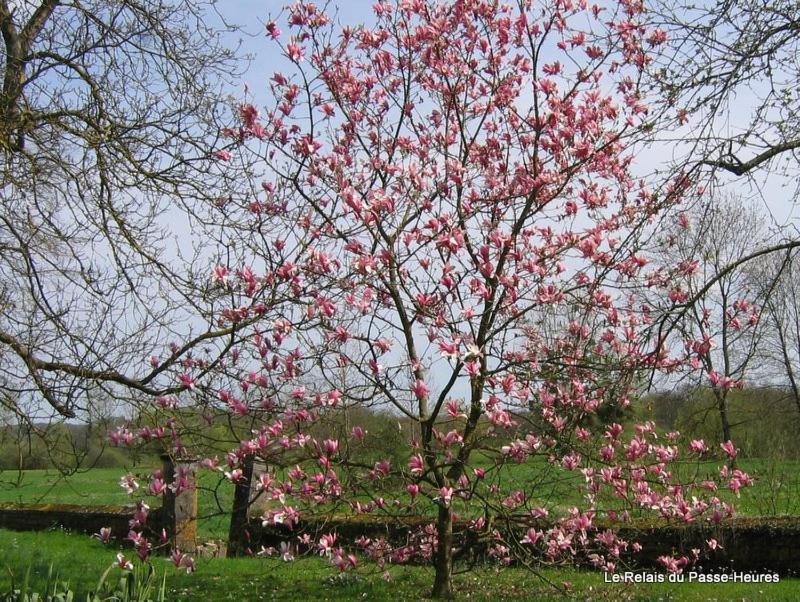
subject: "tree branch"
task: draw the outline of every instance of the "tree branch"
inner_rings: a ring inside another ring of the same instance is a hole
[[[742,162],[732,155],[732,161],[714,160],[702,160],[701,164],[719,168],[739,176],[744,175],[776,156],[784,152],[791,151],[800,148],[800,139],[783,142],[773,146],[767,150],[757,155],[746,162]]]

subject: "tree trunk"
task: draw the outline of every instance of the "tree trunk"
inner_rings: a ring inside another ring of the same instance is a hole
[[[431,596],[435,598],[443,598],[448,599],[452,598],[453,543],[453,517],[451,508],[441,505],[439,508],[437,521],[438,543],[434,559],[435,579]]]
[[[731,432],[728,414],[727,397],[724,392],[718,392],[717,395],[718,407],[721,419],[722,433],[722,443],[731,440]]]
[[[775,326],[778,336],[784,364],[791,388],[795,404],[800,413],[800,391],[793,366],[793,361],[789,353],[788,343],[784,334],[782,325],[776,318]],[[774,308],[771,310],[774,317],[775,313]]]
[[[728,413],[727,395],[727,391],[717,391],[717,395],[718,407],[721,419],[722,433],[722,442],[732,441],[731,434],[731,430]],[[736,458],[731,458],[728,463],[728,467],[735,468],[736,466]]]

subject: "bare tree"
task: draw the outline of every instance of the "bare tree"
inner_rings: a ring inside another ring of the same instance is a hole
[[[720,199],[731,184],[739,192],[748,185],[769,209],[795,201],[799,190],[795,187],[800,145],[800,95],[796,89],[800,68],[797,58],[800,47],[800,23],[797,0],[715,0],[705,3],[683,1],[655,0],[650,20],[667,34],[666,51],[658,56],[649,70],[655,89],[662,94],[661,115],[668,117],[661,130],[675,158],[666,171],[690,172]],[[779,242],[768,245],[745,218],[729,238],[745,245],[736,251],[730,242],[729,265],[714,265],[706,280],[692,291],[687,300],[677,305],[668,323],[684,322],[687,316],[701,317],[710,306],[719,308],[721,291],[738,280],[760,300],[765,315],[747,337],[755,337],[760,348],[747,344],[752,357],[744,363],[731,360],[725,349],[731,335],[740,339],[746,332],[729,333],[729,321],[718,322],[717,360],[708,355],[702,362],[705,369],[718,375],[726,385],[741,380],[735,369],[758,366],[764,374],[778,366],[784,374],[791,355],[789,339],[780,340],[788,331],[775,332],[775,316],[787,327],[789,318],[779,299],[783,297],[776,277],[788,278],[787,254],[799,245],[796,229],[790,234],[785,227],[775,235]],[[724,430],[731,431],[724,412],[726,392],[714,386]],[[782,181],[786,186],[768,199],[762,191]],[[721,219],[728,210],[722,208]]]
[[[796,170],[800,145],[800,96],[797,85],[800,68],[797,57],[800,47],[800,19],[796,0],[717,0],[707,3],[672,2],[661,0],[655,3],[653,18],[668,34],[671,53],[666,53],[653,66],[657,84],[665,91],[675,119],[680,122],[691,121],[691,130],[682,133],[695,144],[689,159],[703,167],[737,176],[753,175],[778,169]]]
[[[755,275],[757,284],[763,289],[773,289],[764,304],[765,321],[768,328],[763,347],[764,358],[774,367],[777,378],[781,386],[788,388],[789,396],[800,413],[800,376],[797,369],[797,363],[800,356],[800,276],[797,272],[797,253],[794,249],[771,257]]]
[[[688,350],[696,365],[709,380],[720,418],[722,442],[731,440],[733,426],[729,414],[729,391],[742,385],[745,378],[755,377],[759,367],[757,361],[765,326],[758,310],[770,297],[774,284],[765,286],[757,285],[751,271],[754,266],[748,259],[754,249],[767,246],[768,233],[763,216],[741,199],[730,197],[722,200],[696,206],[681,219],[681,224],[666,232],[662,242],[662,262],[696,274],[688,291],[684,291],[686,299],[672,313],[679,318],[677,324],[685,339],[694,341]]]
[[[215,345],[230,346],[238,325],[217,326],[212,320],[220,296],[231,302],[231,292],[209,286],[208,267],[220,254],[233,261],[239,252],[224,235],[227,206],[245,204],[252,195],[246,166],[217,168],[225,154],[211,155],[209,148],[225,149],[217,139],[227,113],[225,88],[242,68],[234,52],[223,47],[221,35],[227,26],[214,11],[214,3],[203,0],[66,0],[1,0],[0,5],[0,77],[3,83],[0,105],[0,399],[16,420],[86,417],[92,408],[91,394],[119,399],[165,394],[177,388],[160,382],[161,373],[191,354],[213,363]],[[154,344],[181,340],[162,354]]]

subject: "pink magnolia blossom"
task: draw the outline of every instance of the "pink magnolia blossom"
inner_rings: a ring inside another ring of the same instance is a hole
[[[705,442],[701,439],[702,440],[691,440],[689,444],[689,450],[700,455],[704,454],[708,452],[708,448]]]
[[[93,536],[99,539],[103,544],[108,544],[111,540],[112,532],[111,528],[107,527],[102,527],[98,533]]]
[[[120,479],[119,484],[128,495],[131,495],[136,492],[139,488],[139,484],[134,475],[128,474]]]
[[[730,440],[720,444],[720,446],[727,456],[731,459],[735,459],[738,451]]]
[[[338,536],[334,533],[330,533],[322,536],[320,538],[318,545],[319,554],[330,557],[332,555],[335,544]]]
[[[424,473],[425,467],[424,460],[420,454],[413,454],[409,460],[409,467],[411,474],[418,475]]]
[[[453,488],[449,487],[442,487],[439,491],[439,498],[444,506],[449,506],[451,502],[454,492]]]
[[[417,398],[422,399],[428,397],[430,393],[429,387],[421,380],[417,380],[412,387],[412,391]]]

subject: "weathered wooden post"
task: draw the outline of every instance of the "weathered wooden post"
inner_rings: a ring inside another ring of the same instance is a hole
[[[267,472],[267,464],[262,458],[256,457],[253,459],[252,478],[252,484],[249,493],[249,515],[253,515],[255,510],[261,513],[268,506],[267,497],[256,484],[261,474]]]
[[[167,454],[161,456],[163,464],[162,470],[165,482],[169,485],[173,485],[178,477],[183,481],[180,491],[176,494],[169,486],[163,496],[163,523],[168,535],[171,546],[185,552],[195,552],[197,548],[197,518],[198,510],[196,472],[195,460],[174,459]]]
[[[245,555],[251,544],[250,515],[251,509],[259,505],[256,499],[259,493],[259,489],[255,486],[255,476],[266,470],[266,466],[263,460],[252,455],[247,455],[242,462],[243,474],[235,486],[226,557],[231,557]]]

